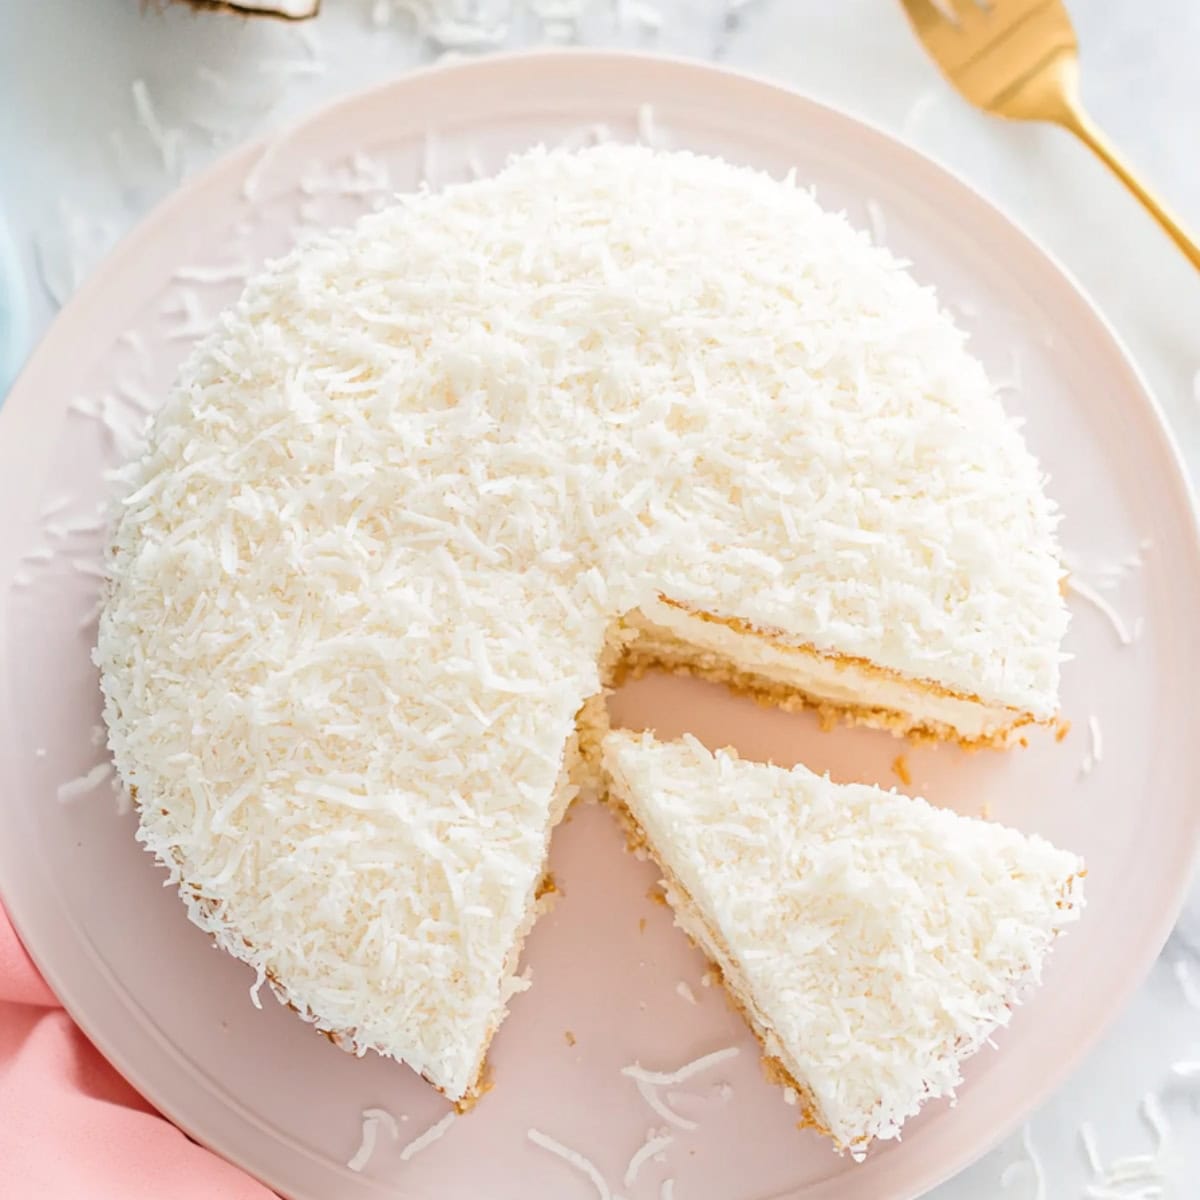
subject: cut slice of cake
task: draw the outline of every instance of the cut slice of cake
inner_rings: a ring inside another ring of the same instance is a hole
[[[798,765],[790,770],[741,760],[729,751],[710,752],[694,739],[659,744],[651,735],[618,731],[606,737],[603,754],[610,799],[626,809],[639,842],[659,864],[676,921],[713,961],[763,1046],[772,1077],[795,1089],[807,1124],[859,1158],[873,1139],[893,1138],[927,1099],[954,1095],[962,1064],[1008,1017],[1024,991],[1039,981],[1044,960],[1061,928],[1077,919],[1082,903],[1083,863],[1076,855],[999,824],[964,817],[917,799],[865,785],[839,785]]]

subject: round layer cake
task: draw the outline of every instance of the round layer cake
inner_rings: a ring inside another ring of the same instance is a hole
[[[951,320],[898,262],[794,184],[703,157],[611,145],[579,153],[532,151],[490,180],[412,196],[344,231],[307,243],[257,277],[186,364],[127,480],[108,565],[111,584],[97,642],[111,746],[121,777],[139,796],[140,837],[171,871],[194,919],[318,1027],[407,1062],[457,1102],[470,1099],[512,993],[553,827],[578,789],[579,714],[626,663],[696,670],[787,702],[803,700],[903,732],[992,743],[1055,713],[1064,612],[1051,506],[1038,467]]]

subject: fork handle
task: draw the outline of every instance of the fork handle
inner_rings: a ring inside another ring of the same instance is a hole
[[[1072,132],[1100,158],[1127,187],[1196,268],[1200,270],[1200,245],[1184,228],[1178,219],[1155,195],[1123,158],[1107,137],[1091,119],[1075,97],[1068,96],[1062,108],[1055,116],[1057,123]]]

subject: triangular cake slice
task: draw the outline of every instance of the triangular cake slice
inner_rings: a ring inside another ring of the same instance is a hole
[[[861,784],[839,785],[798,765],[790,770],[738,759],[731,751],[710,752],[693,738],[662,744],[649,735],[618,731],[605,738],[604,756],[610,799],[626,809],[639,838],[660,867],[676,922],[708,953],[765,1049],[772,1075],[798,1092],[805,1120],[858,1158],[873,1139],[893,1138],[927,1099],[954,1095],[962,1061],[980,1047],[1039,976],[1057,934],[1082,908],[1082,860],[1036,836],[932,806],[923,800]]]

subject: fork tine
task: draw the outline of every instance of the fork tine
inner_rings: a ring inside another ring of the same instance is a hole
[[[958,48],[960,30],[953,21],[947,17],[946,12],[942,6],[948,0],[902,0],[903,7],[916,34],[940,64],[942,54],[955,54]]]
[[[995,4],[995,0],[988,3],[981,3],[976,0],[939,0],[954,12],[956,26],[964,32],[969,32],[979,27],[987,21]]]
[[[901,0],[914,24],[923,37],[934,33],[938,30],[960,32],[976,27],[987,18],[991,4],[984,6],[974,0]]]
[[[915,33],[931,55],[940,71],[954,83],[954,71],[965,61],[974,56],[983,33],[984,23],[993,13],[977,6],[973,0],[901,0]]]
[[[1062,72],[1074,70],[1077,39],[1062,0],[901,0],[912,27],[944,77],[970,102],[988,111],[1019,119],[1041,118],[1061,121],[1063,88],[1070,90],[1073,81]],[[1027,86],[1035,77],[1050,80],[1053,95]]]
[[[945,19],[943,14],[931,0],[901,0],[901,4],[910,20],[920,29],[933,26]]]

